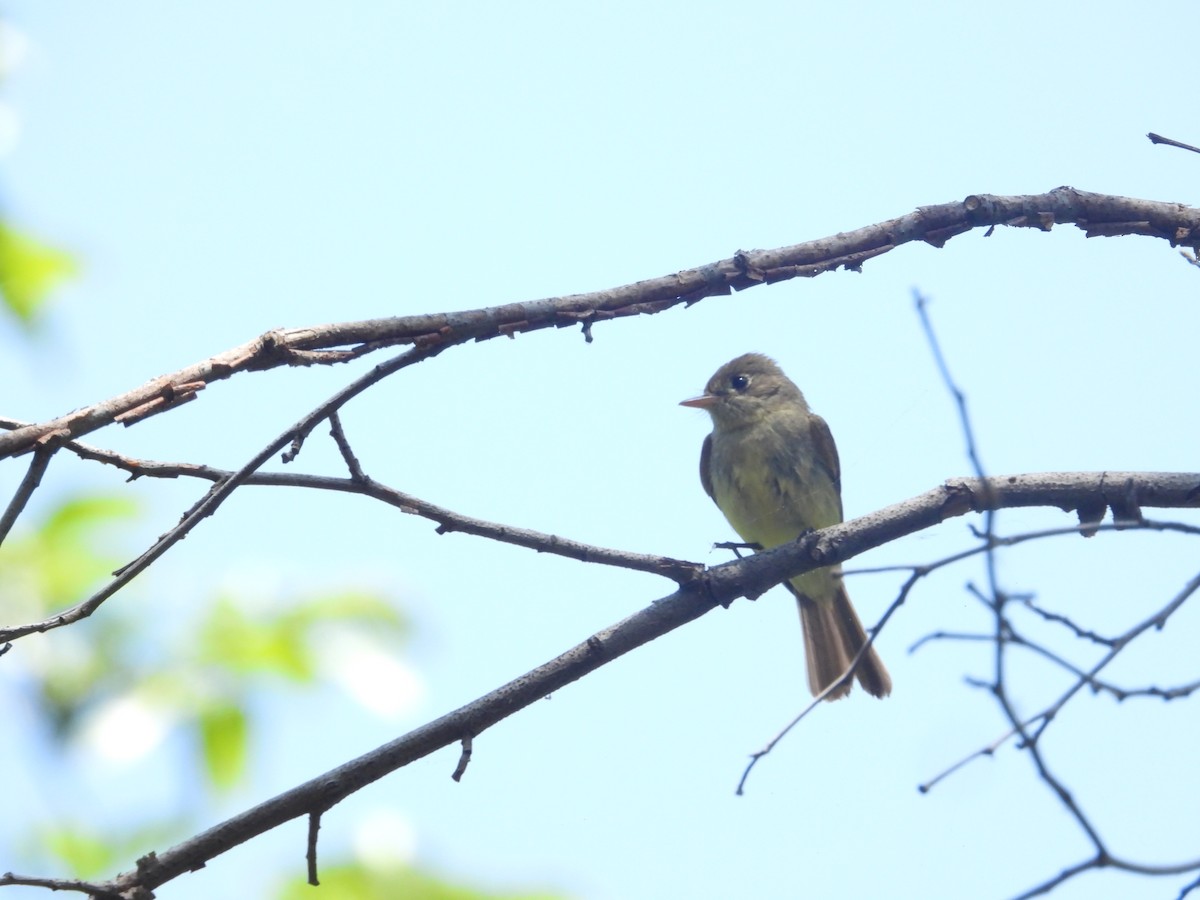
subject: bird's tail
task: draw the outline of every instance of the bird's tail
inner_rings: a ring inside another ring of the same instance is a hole
[[[804,638],[809,688],[815,696],[843,675],[867,640],[866,633],[845,589],[838,569],[822,571],[795,579],[802,585],[791,585],[798,601]],[[893,684],[885,667],[872,645],[859,661],[854,675],[868,694],[881,698],[889,695]],[[826,700],[836,700],[848,694],[853,684],[851,679],[826,696]],[[816,590],[813,575],[821,577],[823,590]],[[821,595],[819,600],[812,595]]]

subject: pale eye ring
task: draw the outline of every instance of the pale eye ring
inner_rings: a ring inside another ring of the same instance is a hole
[[[749,376],[744,374],[735,374],[730,379],[730,386],[735,390],[739,392],[743,392],[749,387],[751,380]]]

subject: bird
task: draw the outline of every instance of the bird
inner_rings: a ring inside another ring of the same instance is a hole
[[[709,380],[702,395],[680,402],[682,406],[706,410],[714,426],[703,442],[699,473],[704,489],[742,540],[756,549],[767,550],[793,541],[805,533],[843,522],[839,455],[825,420],[811,411],[801,391],[770,357],[757,353],[746,353],[721,366]],[[839,681],[868,639],[845,588],[840,565],[832,565],[794,577],[786,583],[797,600],[801,620],[809,688],[815,696]],[[878,698],[889,696],[893,683],[874,646],[869,647],[853,673],[867,693]],[[849,694],[854,680],[848,679],[824,697],[829,701]]]

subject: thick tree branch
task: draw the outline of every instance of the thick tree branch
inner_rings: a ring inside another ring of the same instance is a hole
[[[675,592],[589,638],[549,662],[454,711],[364,755],[238,815],[166,851],[140,859],[136,868],[99,887],[132,898],[140,890],[151,890],[242,843],[291,819],[324,811],[387,774],[438,749],[475,738],[492,725],[634,649],[739,598],[758,595],[791,576],[849,558],[901,536],[982,507],[983,500],[1000,507],[1048,505],[1070,510],[1081,503],[1104,503],[1113,484],[1123,495],[1132,484],[1144,506],[1199,506],[1200,474],[1112,473],[1053,473],[985,479],[957,478],[917,497],[845,523],[802,536],[795,543],[711,568]]]
[[[285,365],[330,364],[352,360],[379,349],[403,344],[434,351],[458,344],[553,327],[583,325],[588,335],[593,323],[621,317],[648,314],[762,284],[814,276],[839,267],[858,270],[866,260],[915,240],[941,247],[953,237],[979,227],[1003,225],[1050,230],[1054,224],[1076,224],[1088,237],[1141,234],[1195,250],[1200,248],[1200,209],[1181,204],[1102,195],[1062,186],[1044,194],[1012,196],[973,195],[961,201],[919,208],[911,213],[848,232],[773,250],[740,251],[729,259],[612,289],[458,312],[388,318],[276,330],[179,371],[156,378],[124,394],[0,436],[0,459],[65,439],[82,436],[117,421],[127,425],[194,399],[205,386],[245,371],[261,371]]]

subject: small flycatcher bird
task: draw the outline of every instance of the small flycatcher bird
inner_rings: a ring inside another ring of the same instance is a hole
[[[704,488],[742,540],[766,550],[791,542],[806,532],[842,522],[839,456],[825,420],[811,412],[801,391],[769,357],[750,352],[722,366],[708,382],[703,395],[684,401],[680,405],[707,410],[713,421],[713,432],[705,438],[700,459],[700,477]],[[844,587],[840,564],[797,576],[787,583],[798,602],[804,639],[809,686],[814,696],[839,679],[866,641],[866,633]],[[877,698],[889,695],[892,681],[873,646],[859,662],[855,675],[866,691]],[[837,699],[850,692],[851,680],[826,698]]]

